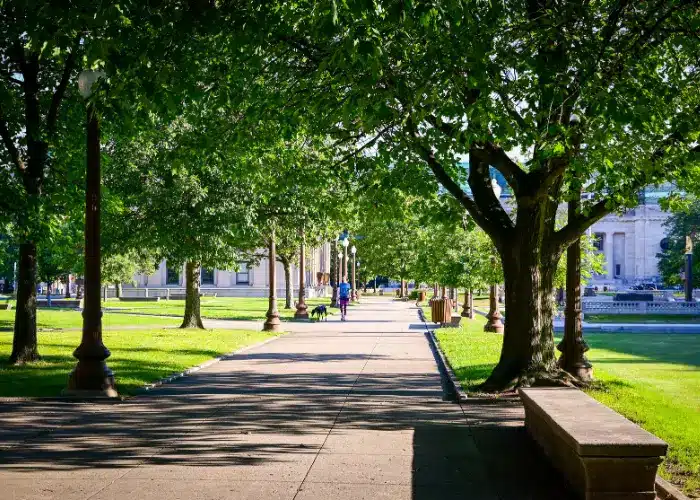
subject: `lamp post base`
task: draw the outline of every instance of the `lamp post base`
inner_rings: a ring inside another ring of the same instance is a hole
[[[272,332],[277,332],[281,331],[281,323],[278,314],[273,314],[268,316],[263,326],[263,331]]]
[[[309,319],[308,308],[306,304],[304,303],[298,303],[296,311],[294,315],[294,319],[300,320],[304,320]]]
[[[487,316],[487,322],[484,327],[484,332],[488,332],[502,334],[504,333],[504,325],[502,321],[500,313],[497,310],[496,312]]]
[[[112,371],[109,369],[104,361],[97,361],[89,360],[87,361],[79,361],[70,376],[67,388],[62,391],[62,395],[71,397],[92,398],[114,398],[119,397],[118,393],[115,388],[115,383]]]

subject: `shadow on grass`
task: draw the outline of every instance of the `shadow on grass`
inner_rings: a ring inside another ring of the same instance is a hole
[[[684,334],[665,334],[645,333],[623,334],[589,334],[584,335],[587,343],[593,348],[606,350],[639,357],[635,359],[595,359],[593,363],[660,363],[681,364],[691,366],[700,366],[700,335]]]
[[[493,370],[496,364],[479,364],[481,365],[464,366],[453,370],[456,376],[461,383],[464,389],[469,393],[478,393],[477,387],[486,380]]]

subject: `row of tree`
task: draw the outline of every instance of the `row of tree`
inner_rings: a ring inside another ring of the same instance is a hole
[[[697,163],[700,116],[699,12],[694,2],[679,0],[659,2],[530,0],[523,2],[313,0],[256,2],[249,0],[219,2],[164,0],[147,4],[128,1],[115,4],[82,1],[47,6],[42,2],[4,2],[0,8],[0,155],[0,212],[19,248],[18,305],[14,336],[21,339],[17,361],[35,358],[35,296],[37,249],[50,241],[51,229],[81,196],[84,104],[77,94],[75,80],[80,69],[103,69],[107,76],[91,99],[104,124],[103,152],[108,158],[105,190],[126,233],[123,242],[158,220],[171,234],[153,233],[157,253],[197,265],[235,261],[225,249],[264,234],[263,226],[290,221],[290,226],[307,227],[296,218],[347,207],[348,193],[373,191],[425,200],[421,211],[439,219],[461,211],[487,234],[501,259],[508,316],[501,359],[484,388],[496,391],[558,372],[553,339],[551,299],[561,255],[594,223],[607,214],[634,205],[642,186],[687,177]],[[391,215],[400,274],[411,272],[407,227],[416,222]],[[507,181],[515,203],[509,212],[492,192],[492,168]],[[572,213],[563,224],[557,214],[561,203],[579,199],[583,190],[593,196],[571,206]],[[305,181],[324,203],[307,215]],[[423,244],[438,244],[429,233]]]

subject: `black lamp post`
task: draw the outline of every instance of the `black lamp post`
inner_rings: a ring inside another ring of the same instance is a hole
[[[692,240],[691,236],[686,236],[685,265],[685,302],[693,302],[693,248]]]
[[[81,343],[73,353],[78,362],[71,374],[64,394],[91,397],[117,397],[113,374],[107,366],[105,361],[111,354],[102,341],[101,307],[100,226],[100,132],[99,121],[94,103],[87,101],[87,158],[86,179],[84,293],[83,326]],[[92,87],[100,78],[104,77],[104,73],[99,71],[83,71],[79,76],[78,85],[82,97],[88,100],[92,93]]]

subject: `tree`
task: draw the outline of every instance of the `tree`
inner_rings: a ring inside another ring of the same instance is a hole
[[[320,126],[337,123],[338,135],[368,137],[379,153],[392,155],[392,172],[419,163],[429,169],[444,188],[457,199],[494,242],[503,264],[508,318],[500,361],[482,389],[497,391],[542,380],[560,380],[554,348],[551,299],[554,276],[562,252],[589,227],[610,212],[636,204],[636,194],[643,186],[677,176],[695,158],[695,141],[700,128],[700,65],[696,64],[700,43],[695,31],[700,13],[692,1],[678,0],[658,3],[539,0],[474,4],[436,0],[417,2],[386,1],[380,8],[351,0],[318,6],[316,2],[298,2],[279,9],[272,36],[284,65],[304,68],[281,83],[293,104],[304,102],[304,114],[311,110]],[[510,218],[492,192],[490,167],[501,173],[511,188],[517,208],[516,218]],[[582,188],[593,195],[565,227],[555,228],[557,207]],[[518,147],[526,157],[521,163],[508,152]],[[459,160],[464,154],[470,156],[468,169]]]
[[[19,245],[17,305],[16,310],[12,362],[23,363],[38,359],[36,328],[37,247],[46,235],[46,226],[58,198],[75,192],[76,176],[64,183],[66,171],[82,166],[84,105],[77,92],[76,79],[82,69],[100,68],[108,71],[109,99],[105,99],[104,87],[95,93],[107,108],[107,103],[129,103],[133,109],[150,110],[172,108],[173,94],[210,82],[212,78],[192,77],[192,71],[182,71],[184,61],[197,64],[203,59],[197,50],[204,46],[211,51],[213,44],[199,43],[202,37],[188,36],[196,26],[204,25],[206,33],[212,27],[201,18],[214,19],[214,26],[220,18],[207,12],[215,9],[200,3],[163,0],[156,5],[129,1],[117,4],[82,1],[47,4],[43,2],[3,2],[0,6],[0,136],[0,214],[13,216]],[[225,28],[230,32],[233,23],[228,23]],[[121,121],[127,116],[117,113]]]
[[[170,266],[186,265],[186,301],[182,328],[203,327],[200,310],[200,268],[231,268],[240,260],[237,251],[252,233],[251,222],[255,208],[255,200],[252,195],[250,179],[257,171],[237,156],[239,143],[231,137],[228,127],[218,128],[226,119],[204,105],[200,107],[192,105],[185,116],[171,122],[161,124],[133,139],[116,144],[105,177],[105,184],[119,202],[118,213],[124,226],[128,227],[133,238],[129,247],[134,249],[144,246],[160,258],[165,258]]]
[[[133,250],[123,254],[102,255],[102,278],[104,285],[111,282],[115,287],[115,293],[117,298],[121,297],[122,291],[122,285],[126,283],[134,283],[134,276],[137,274],[151,274],[157,267],[155,259],[144,248],[139,251]]]
[[[692,194],[679,201],[665,206],[673,212],[664,224],[668,231],[662,247],[662,252],[658,254],[658,269],[665,283],[669,285],[678,285],[683,283],[681,276],[685,268],[686,237],[690,236],[694,238],[693,252],[693,287],[700,287],[700,244],[697,244],[697,236],[700,232],[700,200]]]

